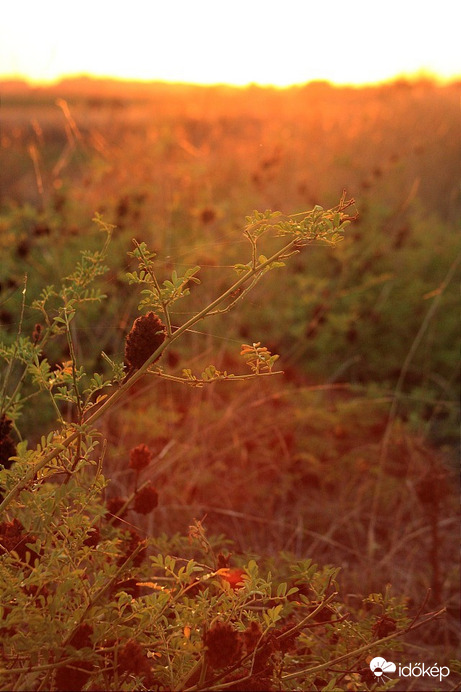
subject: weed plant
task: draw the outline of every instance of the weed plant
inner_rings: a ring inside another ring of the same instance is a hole
[[[264,562],[251,559],[236,566],[218,540],[208,540],[202,522],[195,520],[189,528],[189,542],[157,535],[143,536],[130,516],[155,513],[160,495],[150,479],[140,483],[141,474],[152,462],[152,451],[143,441],[131,450],[128,467],[131,477],[128,496],[103,500],[110,481],[102,474],[107,443],[95,426],[147,373],[161,380],[200,389],[218,381],[231,387],[236,381],[273,376],[277,356],[259,343],[243,344],[241,354],[250,374],[234,374],[210,365],[199,375],[187,367],[180,376],[168,373],[158,359],[182,334],[206,318],[231,311],[267,272],[281,268],[290,257],[316,242],[337,243],[350,218],[344,198],[336,209],[325,211],[319,206],[307,214],[286,218],[271,212],[248,217],[244,235],[251,249],[249,261],[234,265],[238,278],[225,292],[178,327],[172,325],[171,306],[188,295],[190,282],[198,282],[199,266],[161,281],[157,272],[154,253],[137,240],[132,255],[139,265],[126,278],[141,289],[140,316],[135,321],[125,343],[125,365],[104,355],[112,371],[110,378],[86,373],[78,361],[71,326],[86,305],[100,304],[104,297],[94,282],[104,273],[112,227],[96,219],[107,240],[100,251],[83,251],[79,262],[60,287],[47,286],[33,304],[40,318],[31,335],[22,334],[22,320],[16,343],[1,349],[6,368],[2,391],[3,492],[1,534],[2,568],[2,688],[7,689],[78,689],[97,686],[106,689],[297,689],[300,679],[312,689],[344,683],[368,690],[371,672],[366,670],[366,655],[379,647],[391,651],[403,635],[441,614],[433,613],[408,618],[404,601],[388,594],[371,594],[354,608],[346,607],[337,594],[335,568],[319,568],[309,560],[296,561],[282,554],[278,577],[265,569]],[[31,449],[26,439],[15,445],[10,430],[20,428],[21,409],[49,397],[59,426]],[[47,345],[62,335],[67,341],[70,359],[53,369],[46,357]],[[260,252],[260,241],[270,231],[284,242],[269,258]],[[22,385],[29,379],[37,390],[37,398],[22,394]]]
[[[375,654],[452,666],[457,638],[456,482],[450,463],[457,422],[455,279],[460,267],[453,221],[456,204],[449,178],[452,93],[423,85],[347,95],[348,108],[335,109],[335,94],[322,84],[282,99],[271,92],[250,91],[251,109],[229,92],[216,101],[196,99],[196,115],[184,112],[182,98],[143,103],[107,101],[58,106],[54,121],[45,99],[41,130],[20,119],[2,134],[19,173],[8,177],[1,207],[3,360],[1,437],[2,487],[1,685],[3,689],[376,689],[368,663]],[[295,215],[254,214],[240,237],[251,252],[245,257],[234,227],[250,201],[277,207],[281,199],[296,210],[337,193],[334,185],[345,180],[361,198],[360,213],[339,245],[335,233],[350,212],[344,207]],[[86,220],[91,204],[118,226],[95,219],[107,242],[103,243]],[[430,176],[440,150],[447,152],[444,174]],[[399,129],[388,124],[390,104],[398,110]],[[440,107],[448,117],[445,131],[438,122]],[[126,128],[128,111],[137,128]],[[328,187],[326,171],[338,179]],[[302,102],[310,115],[299,119]]]

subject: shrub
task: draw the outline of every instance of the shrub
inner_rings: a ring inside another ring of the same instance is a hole
[[[159,690],[278,689],[321,688],[371,689],[375,684],[367,671],[367,656],[373,652],[388,653],[398,645],[399,638],[440,614],[433,613],[409,619],[404,600],[389,593],[372,594],[354,607],[347,606],[337,591],[337,568],[281,555],[276,574],[271,572],[263,559],[244,556],[232,563],[222,538],[208,537],[201,520],[192,522],[187,538],[156,535],[146,537],[137,531],[136,514],[154,514],[161,495],[149,479],[138,485],[140,475],[151,463],[151,451],[142,439],[132,450],[128,467],[131,477],[126,497],[106,498],[111,482],[102,473],[108,446],[96,424],[121,401],[146,373],[160,380],[201,389],[217,381],[229,384],[274,376],[278,356],[260,343],[242,344],[241,355],[248,371],[237,375],[210,364],[200,375],[187,368],[180,375],[168,373],[160,360],[162,354],[200,320],[232,310],[269,271],[281,268],[292,255],[314,243],[336,244],[350,219],[344,197],[337,208],[326,211],[318,206],[306,214],[287,217],[271,212],[252,214],[243,233],[250,246],[250,260],[234,265],[238,280],[177,328],[172,323],[172,305],[189,294],[190,285],[198,282],[198,266],[159,281],[154,253],[137,240],[131,256],[139,267],[127,275],[129,282],[141,288],[140,309],[148,313],[136,319],[127,339],[125,354],[128,368],[104,354],[111,376],[87,373],[78,360],[73,327],[85,305],[99,305],[105,297],[94,283],[104,274],[112,227],[96,219],[107,240],[100,251],[85,251],[61,287],[47,286],[32,304],[41,314],[41,329],[0,348],[6,366],[2,392],[2,441],[20,429],[23,410],[45,398],[51,402],[58,425],[32,449],[26,440],[10,443],[11,452],[0,475],[3,492],[0,543],[1,631],[4,637],[0,652],[3,689],[146,689]],[[52,367],[46,356],[47,345],[62,337],[67,342],[68,360]],[[280,244],[268,257],[259,250],[261,239],[272,234]],[[26,383],[35,387],[35,400],[24,387]]]

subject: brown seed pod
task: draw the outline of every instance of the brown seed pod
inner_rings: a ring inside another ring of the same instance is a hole
[[[217,669],[234,664],[240,658],[242,650],[242,639],[239,633],[234,629],[230,623],[225,623],[218,621],[207,632],[204,637],[204,642],[206,649],[206,659],[211,668]]]
[[[143,677],[145,681],[149,681],[151,677],[151,668],[145,651],[141,645],[134,639],[129,639],[124,645],[118,649],[117,664],[119,674],[127,673],[133,675]]]
[[[125,342],[125,359],[127,364],[135,368],[139,369],[164,341],[166,333],[164,325],[158,316],[153,312],[149,312],[135,320]]]
[[[134,511],[143,514],[149,514],[158,504],[158,494],[151,482],[150,482],[136,493],[133,506]]]
[[[119,514],[121,510],[126,503],[126,499],[119,496],[108,499],[106,504],[107,510],[105,517],[106,519],[111,521],[115,524],[119,524],[121,519],[126,515],[126,510],[121,514]]]
[[[135,470],[139,472],[148,466],[152,458],[152,454],[148,447],[144,444],[141,444],[134,448],[130,451],[129,468]]]

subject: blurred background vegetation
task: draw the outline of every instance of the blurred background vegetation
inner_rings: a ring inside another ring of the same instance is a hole
[[[236,551],[277,554],[281,549],[340,565],[352,598],[389,583],[418,603],[429,586],[435,600],[454,610],[457,599],[455,460],[459,421],[459,280],[460,276],[459,85],[438,86],[428,81],[400,82],[367,88],[335,88],[322,82],[284,89],[119,84],[81,79],[38,90],[11,83],[2,84],[0,194],[0,321],[4,338],[13,341],[17,334],[25,274],[28,284],[22,333],[31,334],[39,316],[28,307],[43,287],[72,272],[80,250],[101,244],[91,219],[96,211],[116,227],[103,287],[107,302],[78,316],[73,333],[78,356],[90,372],[106,369],[101,351],[122,362],[124,338],[137,314],[138,296],[124,279],[133,237],[157,251],[160,273],[200,264],[202,282],[177,309],[178,325],[230,283],[233,263],[249,261],[241,232],[246,214],[269,208],[290,214],[337,204],[343,190],[356,200],[358,218],[347,230],[345,240],[333,249],[318,246],[293,259],[289,269],[267,277],[238,310],[204,324],[165,356],[162,365],[173,374],[186,366],[197,371],[213,362],[220,370],[243,371],[238,358],[241,343],[260,341],[278,354],[285,377],[192,390],[148,377],[133,389],[129,404],[112,413],[100,425],[109,441],[105,473],[112,478],[113,495],[124,494],[130,448],[144,442],[159,456],[150,473],[162,498],[155,519],[146,519],[146,531],[183,532],[193,517],[205,517],[210,529],[230,537]],[[16,432],[31,443],[53,425],[53,411],[44,403],[25,411]],[[65,341],[45,354],[53,365],[69,359]],[[367,551],[367,528],[372,521],[376,530],[374,552]],[[455,637],[452,624],[444,631],[445,642]]]

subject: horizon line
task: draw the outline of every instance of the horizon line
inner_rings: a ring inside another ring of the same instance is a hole
[[[389,77],[372,81],[337,81],[324,77],[317,77],[301,82],[296,82],[281,84],[251,80],[246,83],[225,81],[196,81],[159,78],[150,78],[125,77],[114,75],[104,75],[81,72],[63,74],[50,79],[38,79],[19,73],[12,73],[0,74],[0,83],[7,83],[21,82],[31,88],[52,88],[58,86],[64,82],[86,80],[91,82],[104,81],[122,84],[130,84],[144,86],[160,85],[210,87],[227,87],[239,89],[245,89],[250,87],[269,88],[279,90],[302,87],[311,84],[324,84],[339,88],[343,87],[360,88],[389,85],[401,82],[414,83],[429,82],[441,86],[445,86],[455,84],[461,81],[461,72],[448,77],[426,70],[420,70],[410,73],[402,72]]]

